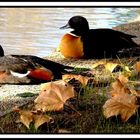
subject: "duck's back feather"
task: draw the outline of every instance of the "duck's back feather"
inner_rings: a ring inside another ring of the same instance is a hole
[[[140,47],[131,39],[137,36],[130,35],[122,32],[117,31],[110,29],[90,29],[86,34],[82,36],[82,38],[84,45],[84,51],[85,55],[83,55],[87,58],[100,58],[117,57],[115,56],[120,54],[118,52],[122,50],[123,49],[127,49],[131,48]]]

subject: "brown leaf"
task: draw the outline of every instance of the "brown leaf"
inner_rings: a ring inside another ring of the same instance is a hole
[[[34,114],[34,121],[35,123],[34,124],[36,129],[38,129],[38,127],[45,123],[47,123],[51,121],[52,119],[53,121],[52,117],[46,116],[48,115],[41,114],[37,115],[39,114]]]
[[[13,110],[14,111],[19,113],[20,115],[20,119],[17,121],[23,123],[29,130],[30,126],[30,123],[33,122],[35,126],[36,129],[39,129],[37,128],[46,122],[47,123],[51,121],[52,119],[53,121],[52,117],[50,117],[46,115],[41,112],[40,113],[39,115],[37,111],[36,112],[32,111],[22,110],[17,107],[14,107]]]
[[[115,82],[113,82],[111,86],[112,86],[110,92],[112,97],[113,96],[114,96],[122,94],[126,94],[130,93],[130,91],[126,85],[128,81],[128,79],[122,75],[119,75],[119,76]]]
[[[90,77],[80,75],[70,74],[66,74],[62,76],[62,79],[68,81],[66,80],[70,80],[74,78],[76,80],[80,81],[82,85],[83,84],[85,87],[90,79]]]
[[[128,81],[128,78],[123,75],[119,75],[118,79],[123,85],[127,83],[128,83],[129,79]]]
[[[136,65],[135,63],[134,67],[137,72],[140,72],[140,62],[136,62]]]
[[[74,97],[74,92],[75,94],[74,87],[70,85],[62,80],[60,80],[55,82],[50,82],[45,84],[41,86],[41,91],[39,95],[35,100],[34,102],[36,103],[35,108],[38,110],[42,110],[43,112],[48,111],[58,111],[62,109],[63,109],[64,103],[65,105],[66,100],[72,97]]]
[[[20,115],[20,120],[18,120],[22,123],[29,129],[29,126],[30,124],[33,120],[33,115],[31,111],[25,111],[21,110],[19,111]]]
[[[94,68],[101,67],[108,71],[112,73],[115,68],[118,67],[122,68],[122,66],[120,64],[116,63],[109,62],[105,61],[101,60],[103,61],[100,61],[94,64],[93,65],[92,67]]]
[[[124,121],[126,121],[137,111],[138,105],[136,105],[136,96],[128,94],[126,94],[122,95],[116,96],[106,101],[106,102],[103,107],[103,112],[106,118],[108,118],[112,116],[114,116],[121,115],[121,119]]]

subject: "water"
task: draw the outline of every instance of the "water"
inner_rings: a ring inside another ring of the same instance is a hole
[[[42,57],[49,55],[55,51],[63,34],[69,31],[70,30],[60,30],[59,28],[67,23],[67,22],[69,18],[75,15],[81,15],[86,17],[89,22],[90,28],[105,28],[103,27],[111,28],[120,24],[127,23],[132,21],[136,19],[139,15],[140,8],[136,8],[91,8],[93,7],[83,8],[78,7],[74,8],[62,8],[51,7],[43,8],[21,8],[17,7],[19,8],[0,8],[0,43],[3,47],[5,52],[5,54],[29,54],[36,55]]]

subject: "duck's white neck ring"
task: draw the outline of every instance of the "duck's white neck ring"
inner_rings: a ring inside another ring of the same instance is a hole
[[[68,32],[68,34],[69,34],[76,37],[81,37],[77,35],[72,33],[73,32]]]

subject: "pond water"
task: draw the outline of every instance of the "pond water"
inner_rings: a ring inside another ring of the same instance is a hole
[[[73,16],[76,15],[81,15],[86,17],[89,22],[90,28],[111,28],[120,24],[126,23],[130,22],[134,20],[139,16],[140,10],[139,8],[127,8],[129,7],[121,8],[114,8],[116,7],[109,8],[107,7],[101,8],[95,7],[97,8],[91,7],[84,8],[78,7],[44,7],[22,8],[16,7],[18,8],[5,8],[1,7],[0,10],[0,43],[3,47],[6,55],[9,54],[29,54],[36,55],[42,57],[49,55],[55,51],[63,34],[69,31],[70,30],[60,30],[59,28],[67,23],[68,19]]]

